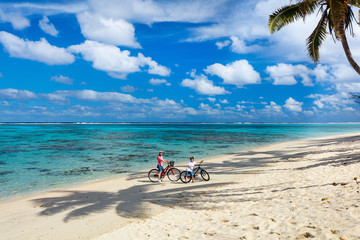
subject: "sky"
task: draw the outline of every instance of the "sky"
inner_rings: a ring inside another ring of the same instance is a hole
[[[0,122],[306,122],[360,122],[360,106],[350,99],[350,93],[360,93],[360,78],[348,63],[340,43],[328,35],[320,50],[320,61],[315,65],[306,53],[306,39],[315,27],[320,17],[316,14],[287,26],[271,35],[268,28],[268,17],[273,11],[291,2],[287,0],[240,1],[236,0],[65,0],[54,1],[36,0],[31,1],[1,0],[0,5]],[[349,45],[356,61],[360,62],[360,28],[355,22],[354,27],[355,37],[348,36]]]

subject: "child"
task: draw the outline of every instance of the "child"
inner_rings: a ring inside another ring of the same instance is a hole
[[[194,176],[193,169],[196,163],[195,161],[194,163],[194,157],[192,156],[191,155],[190,160],[187,166],[186,171],[185,178],[185,182],[187,182],[187,176],[190,175],[192,179],[192,182],[194,182]],[[204,162],[202,161],[204,160],[200,161],[200,163]]]

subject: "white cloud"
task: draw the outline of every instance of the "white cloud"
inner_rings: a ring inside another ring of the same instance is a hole
[[[360,83],[338,83],[340,84],[335,84],[335,87],[338,92],[353,93],[359,93],[360,91]]]
[[[302,107],[303,103],[301,102],[299,102],[294,99],[290,97],[285,101],[285,103],[284,107],[293,112],[300,112],[302,111]]]
[[[165,84],[167,86],[171,86],[171,82],[170,84],[167,80],[163,79],[157,79],[151,78],[149,81],[150,84],[153,85],[158,85]]]
[[[233,52],[241,54],[244,54],[252,52],[258,51],[262,48],[258,45],[252,45],[250,46],[246,45],[245,41],[240,39],[236,36],[231,36],[230,38],[232,42],[231,47],[230,47],[232,51]]]
[[[44,16],[43,19],[40,20],[39,23],[40,28],[46,33],[50,35],[55,37],[57,36],[59,32],[56,30],[55,26],[51,23],[50,22],[48,18],[46,17],[48,16]]]
[[[21,30],[25,28],[30,26],[30,23],[29,19],[26,18],[20,14],[16,12],[13,12],[9,13],[5,12],[0,9],[0,21],[3,22],[9,22],[11,23],[13,28],[17,30]]]
[[[220,49],[221,49],[225,47],[230,45],[232,43],[228,40],[224,40],[226,41],[219,41],[215,43],[219,50]]]
[[[313,86],[313,84],[311,79],[309,75],[312,72],[306,66],[302,65],[296,65],[280,63],[279,64],[272,66],[267,66],[266,71],[274,81],[273,82],[274,85],[293,85],[297,84],[295,77],[300,77],[304,86]]]
[[[209,97],[207,98],[210,102],[214,103],[216,100],[216,98]]]
[[[270,101],[270,105],[265,106],[266,109],[273,112],[274,113],[281,112],[281,106],[277,105],[274,101]]]
[[[147,71],[151,74],[155,74],[163,76],[167,76],[170,75],[170,70],[167,68],[158,64],[149,57],[144,57],[140,52],[137,57],[130,56],[130,52],[126,50],[122,51],[117,47],[112,45],[105,44],[89,40],[86,40],[83,44],[70,46],[69,51],[76,53],[81,53],[81,54],[85,60],[93,63],[93,67],[96,69],[107,72],[111,76],[117,78],[124,79],[130,73],[137,72],[141,71],[140,67],[149,66]]]
[[[344,92],[338,92],[340,93],[332,94],[312,94],[306,97],[316,99],[313,103],[317,108],[322,109],[340,110],[346,108],[348,104],[353,104],[354,102],[351,98],[350,100],[350,96],[348,93]]]
[[[307,110],[308,111],[303,111],[304,115],[309,116],[314,116],[314,112],[313,111]]]
[[[34,41],[24,40],[12,34],[0,30],[0,41],[9,53],[11,57],[26,59],[37,61],[45,63],[49,65],[57,65],[68,64],[73,63],[75,59],[73,55],[66,51],[65,49],[50,45],[45,38],[41,38],[40,41]]]
[[[322,82],[343,83],[355,83],[360,81],[360,77],[349,65],[345,64],[337,64],[321,65],[319,63],[313,71],[314,76],[316,77],[316,81],[321,83]]]
[[[152,74],[163,76],[169,76],[171,73],[170,69],[169,69],[166,67],[160,65],[149,57],[145,57],[143,54],[139,53],[138,55],[139,65],[142,66],[147,66],[149,67],[148,71],[151,75]]]
[[[115,102],[130,103],[143,102],[145,102],[128,94],[126,94],[115,92],[99,92],[92,90],[60,90],[52,93],[51,97],[55,99],[56,97],[59,99],[74,98],[85,101],[96,101]],[[43,95],[44,97],[48,97],[48,95],[44,94]]]
[[[116,19],[107,17],[94,13],[84,12],[77,15],[77,18],[80,25],[82,34],[88,39],[109,44],[121,46],[126,46],[136,48],[140,48],[140,44],[136,41],[135,34],[135,29],[133,25],[123,19]]]
[[[74,80],[68,77],[62,75],[59,75],[51,77],[51,80],[57,82],[66,84],[71,85],[73,85]]]
[[[223,84],[231,84],[240,87],[247,84],[259,84],[261,80],[259,73],[255,71],[251,65],[249,64],[247,60],[239,60],[228,64],[224,66],[224,65],[218,63],[208,66],[204,71],[209,74],[218,76],[223,79]]]
[[[122,86],[121,89],[123,92],[131,93],[136,91],[136,88],[130,85],[124,85],[126,86]]]
[[[228,100],[226,99],[222,99],[224,100],[219,100],[220,103],[225,104],[229,104]]]
[[[124,0],[120,1],[116,0],[90,0],[89,2],[92,10],[104,15],[114,18],[120,17],[133,22],[139,22],[149,24],[156,22],[194,22],[192,23],[206,22],[213,19],[219,9],[223,7],[225,0],[215,1],[207,1],[203,0],[191,1],[186,0],[182,1],[154,1],[132,0]]]
[[[1,103],[0,101],[0,105],[4,106],[8,107],[6,106],[10,106],[10,104],[6,101],[2,101]]]
[[[0,89],[0,99],[5,100],[31,100],[36,99],[38,98],[36,94],[33,92],[26,90],[20,90],[9,88],[7,89]]]
[[[194,80],[188,79],[184,79],[181,83],[182,86],[190,88],[195,89],[196,92],[203,95],[219,95],[228,94],[230,93],[223,88],[224,87],[214,86],[212,81],[208,80],[208,78],[204,75],[202,74],[198,76],[194,76],[195,78]]]

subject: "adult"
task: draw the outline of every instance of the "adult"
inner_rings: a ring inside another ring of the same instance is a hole
[[[163,162],[167,162],[168,163],[169,161],[163,158],[163,151],[159,151],[159,155],[157,157],[158,165],[157,163],[158,173],[159,171],[158,178],[158,182],[161,183],[161,172],[164,171]]]

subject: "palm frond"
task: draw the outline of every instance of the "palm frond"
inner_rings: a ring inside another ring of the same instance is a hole
[[[347,4],[360,8],[360,0],[348,0],[347,3]]]
[[[353,21],[357,22],[354,14],[350,6],[347,6],[345,12],[346,10],[345,15],[345,29],[349,29],[350,34],[353,38],[354,36],[354,34],[352,25],[352,21]]]
[[[360,96],[359,95],[354,93],[350,93],[351,95],[350,99],[353,99],[356,103],[360,104]]]
[[[322,16],[318,24],[312,33],[307,39],[307,46],[308,54],[316,64],[318,62],[320,57],[319,53],[319,49],[326,37],[327,31],[326,33],[326,28],[328,21],[328,15],[327,11],[324,11]]]
[[[302,18],[304,19],[306,16],[311,14],[315,11],[317,6],[318,6],[318,2],[317,1],[309,0],[304,0],[296,4],[285,6],[279,9],[278,9],[269,16],[269,23],[268,21],[269,29],[271,34],[281,29],[282,27],[299,19]]]

